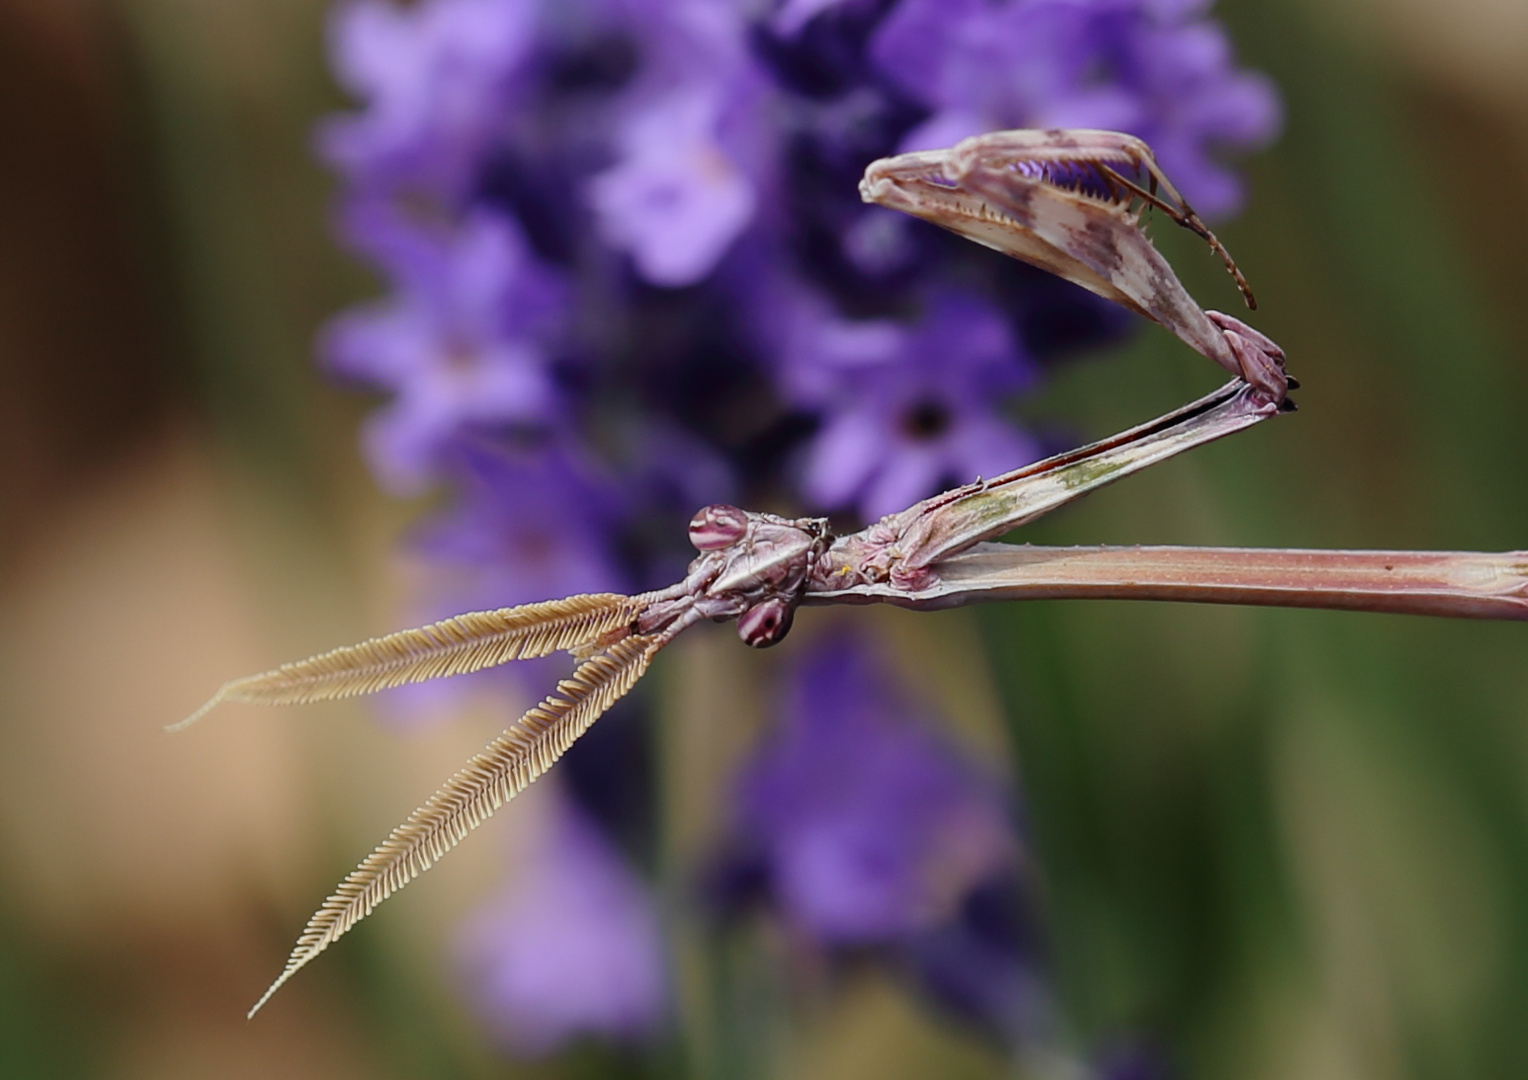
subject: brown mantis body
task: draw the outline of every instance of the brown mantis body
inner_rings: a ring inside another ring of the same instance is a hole
[[[178,728],[195,721],[220,702],[297,703],[345,697],[567,650],[578,663],[571,676],[468,763],[352,872],[309,922],[281,975],[251,1011],[258,1010],[287,979],[391,894],[434,863],[481,821],[537,778],[605,711],[638,681],[660,649],[697,622],[736,620],[743,641],[759,648],[781,641],[802,604],[885,602],[916,609],[944,608],[994,599],[1092,597],[1194,600],[1493,618],[1528,618],[1528,554],[1282,551],[1194,548],[1038,548],[985,542],[1114,480],[1289,410],[1281,349],[1234,318],[1200,309],[1140,229],[1139,206],[1154,206],[1210,241],[1252,301],[1228,254],[1162,175],[1145,144],[1114,132],[1002,132],[967,140],[950,151],[904,155],[871,164],[861,188],[866,199],[916,214],[997,250],[1043,267],[1162,324],[1239,378],[1182,409],[1090,446],[931,497],[848,536],[834,536],[825,519],[789,519],[720,505],[703,508],[689,526],[698,553],[681,583],[639,596],[597,594],[470,614],[341,649],[228,684]]]

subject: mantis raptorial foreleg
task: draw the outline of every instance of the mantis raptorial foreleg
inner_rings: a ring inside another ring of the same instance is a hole
[[[909,153],[875,162],[867,169],[860,191],[865,200],[918,216],[982,244],[1061,276],[1168,328],[1192,347],[1253,386],[1270,401],[1283,404],[1289,385],[1282,349],[1234,317],[1200,308],[1141,227],[1141,212],[1151,206],[1203,237],[1223,259],[1252,308],[1256,306],[1249,287],[1227,251],[1162,173],[1148,147],[1137,138],[1115,132],[1076,130],[995,132],[967,139],[950,150]]]

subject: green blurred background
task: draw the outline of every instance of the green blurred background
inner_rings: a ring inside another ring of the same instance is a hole
[[[499,726],[493,710],[407,737],[341,705],[276,715],[235,710],[176,740],[159,733],[225,678],[396,625],[409,576],[393,545],[416,509],[377,497],[354,449],[363,401],[328,388],[310,364],[314,327],[373,286],[328,240],[328,182],[307,151],[312,120],[341,103],[323,69],[321,0],[0,0],[0,881],[0,1077],[446,1077],[610,1075],[636,1066],[592,1051],[529,1067],[498,1058],[462,1014],[440,969],[449,929],[512,861],[518,832],[502,819],[307,972],[253,1023],[242,1019],[311,908],[350,864]],[[1359,615],[1095,603],[1032,603],[931,617],[853,612],[905,649],[935,650],[953,711],[1012,748],[1042,871],[1062,997],[1079,1039],[1155,1030],[1191,1078],[1525,1077],[1528,1058],[1528,629]],[[1223,235],[1259,292],[1258,326],[1284,345],[1304,385],[1298,415],[1152,471],[1028,531],[1034,541],[1507,549],[1528,546],[1528,267],[1528,4],[1515,0],[1221,0],[1244,60],[1274,75],[1289,106],[1284,139],[1249,166],[1253,201]],[[1003,1076],[1011,1066],[918,1010],[893,985],[857,984],[769,1029],[750,1074],[830,1077]],[[661,666],[671,851],[687,850],[743,733],[729,731],[754,660],[728,640],[703,638]],[[1212,372],[1164,333],[1145,332],[1125,354],[1071,367],[1030,409],[1038,419],[1099,435],[1172,407],[1215,382]],[[1214,307],[1235,302],[1216,262],[1176,236],[1166,245],[1193,292]],[[692,1053],[675,1072],[719,1076],[726,1054]],[[692,1042],[711,1039],[703,1006],[684,1020]]]

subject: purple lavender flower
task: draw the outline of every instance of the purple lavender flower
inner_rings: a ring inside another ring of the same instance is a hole
[[[902,0],[878,29],[869,49],[878,67],[902,89],[934,110],[934,116],[904,137],[902,149],[938,148],[983,131],[1013,127],[1080,126],[1114,128],[1140,118],[1132,93],[1115,79],[1086,78],[1089,62],[1097,59],[1106,40],[1097,35],[1099,15],[1119,4],[1041,0]]]
[[[642,278],[662,287],[690,285],[706,276],[753,217],[758,202],[755,182],[721,145],[717,130],[722,105],[717,88],[701,86],[675,90],[630,117],[623,132],[623,157],[618,165],[594,178],[589,189],[601,236],[610,246],[630,253]]]
[[[739,784],[740,829],[750,847],[760,851],[777,900],[787,917],[823,942],[839,944],[879,943],[946,920],[976,884],[1013,859],[1014,840],[1001,796],[990,781],[923,725],[863,644],[841,636],[821,643],[796,671],[789,686],[778,736],[761,751]]]
[[[1019,127],[1086,127],[1128,131],[1145,138],[1184,195],[1208,216],[1226,215],[1238,207],[1242,193],[1234,176],[1212,158],[1215,151],[1255,149],[1271,139],[1281,124],[1277,94],[1265,77],[1236,69],[1228,41],[1219,26],[1197,17],[1204,5],[1172,0],[902,0],[876,32],[870,51],[880,67],[898,86],[934,111],[932,117],[903,139],[903,150],[941,147],[982,131]]]
[[[456,505],[419,534],[414,548],[437,565],[454,569],[457,585],[438,584],[439,590],[453,594],[451,602],[458,610],[515,605],[581,593],[618,591],[626,586],[625,575],[617,568],[611,537],[622,517],[622,499],[612,480],[603,477],[572,448],[554,443],[522,451],[461,446],[450,456],[459,491]]]
[[[336,373],[394,392],[393,401],[368,421],[363,437],[369,460],[381,483],[396,494],[416,494],[438,475],[441,451],[461,432],[515,423],[539,425],[556,419],[554,387],[548,373],[548,345],[562,321],[565,291],[558,278],[532,256],[512,221],[488,209],[472,211],[455,232],[414,225],[372,202],[355,204],[346,219],[347,233],[356,246],[374,257],[393,278],[399,289],[391,299],[345,313],[328,326],[323,350]]]
[[[808,450],[801,486],[810,503],[836,508],[853,503],[867,521],[898,510],[946,485],[1015,468],[1039,457],[1037,444],[1001,416],[998,403],[1032,383],[1037,371],[1020,350],[1006,322],[977,296],[964,292],[941,290],[931,294],[921,319],[911,324],[890,320],[848,321],[802,304],[786,350],[785,384],[792,403],[823,412],[823,423]]]
[[[346,89],[367,104],[364,112],[328,120],[319,134],[321,153],[361,187],[404,185],[456,196],[465,190],[485,141],[504,120],[505,94],[530,53],[539,4],[518,0],[433,0],[404,8],[384,0],[349,0],[335,9],[330,28],[330,51],[336,74]]]
[[[1148,141],[1165,169],[1195,205],[1211,216],[1226,216],[1240,209],[1243,199],[1242,183],[1236,174],[1215,158],[1217,153],[1227,150],[1245,152],[1268,145],[1282,125],[1282,106],[1271,81],[1261,74],[1236,70],[1230,41],[1219,27],[1205,20],[1178,25],[1154,25],[1142,19],[1143,24],[1129,40],[1121,62],[1130,68],[1149,103],[1135,131]]]
[[[742,5],[704,0],[675,0],[648,8],[648,20],[637,28],[647,52],[643,72],[619,104],[618,163],[591,179],[589,194],[600,237],[612,247],[630,253],[640,276],[654,285],[691,286],[707,276],[757,213],[764,179],[760,174],[770,158],[771,131],[759,113],[769,86],[746,48],[749,25]]]
[[[516,1055],[546,1056],[578,1036],[593,1035],[625,1041],[645,1040],[661,1030],[667,1014],[667,987],[661,930],[649,890],[593,824],[566,799],[559,799],[531,854],[508,887],[471,917],[458,935],[456,953],[469,998],[482,1022]]]

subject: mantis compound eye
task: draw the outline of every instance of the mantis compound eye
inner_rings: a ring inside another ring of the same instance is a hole
[[[713,504],[699,510],[689,525],[689,538],[696,549],[702,552],[720,550],[730,546],[745,535],[748,524],[748,515],[736,507],[724,504]]]
[[[771,598],[751,607],[739,617],[737,627],[739,635],[745,644],[757,648],[765,648],[776,644],[786,636],[792,624],[794,609],[787,601],[777,598]]]

